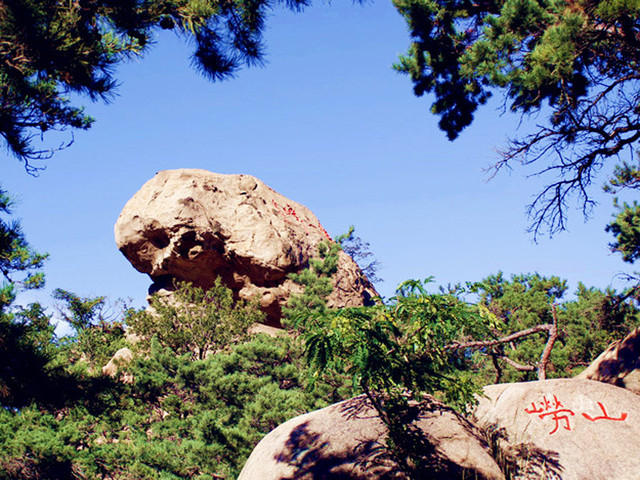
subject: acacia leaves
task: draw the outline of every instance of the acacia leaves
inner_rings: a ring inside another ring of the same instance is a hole
[[[487,329],[487,321],[478,310],[451,296],[429,294],[421,281],[409,281],[402,284],[398,290],[398,295],[387,305],[335,310],[325,313],[321,318],[315,317],[305,336],[306,352],[310,364],[318,373],[331,370],[350,375],[356,390],[383,393],[387,395],[409,394],[418,398],[425,393],[442,395],[460,407],[469,403],[475,390],[470,383],[456,375],[457,353],[446,347],[462,335],[478,336]]]

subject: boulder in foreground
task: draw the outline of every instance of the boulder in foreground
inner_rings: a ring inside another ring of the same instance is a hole
[[[640,397],[624,389],[607,384],[588,380],[560,379],[521,383],[492,385],[484,388],[484,395],[474,413],[476,423],[479,427],[492,432],[501,449],[506,460],[510,460],[514,478],[523,479],[535,478],[573,480],[640,479],[640,458],[637,454],[640,449]]]
[[[360,396],[295,418],[279,426],[262,439],[247,460],[238,480],[313,480],[317,479],[354,480],[378,480],[387,479],[408,480],[390,454],[385,442],[387,429],[366,397]],[[425,464],[436,464],[440,469],[437,474],[430,471],[424,478],[452,480],[458,478],[491,479],[504,479],[500,469],[488,452],[488,447],[479,431],[463,418],[444,405],[434,402],[429,409],[416,406],[416,418],[413,424],[421,436],[416,441],[428,441],[435,449],[430,456],[425,455]]]

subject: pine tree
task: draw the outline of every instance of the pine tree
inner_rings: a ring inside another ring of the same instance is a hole
[[[0,135],[11,153],[24,162],[27,171],[34,172],[41,168],[37,161],[50,157],[56,149],[68,146],[40,147],[33,142],[48,131],[72,129],[88,129],[95,120],[71,101],[70,94],[82,94],[93,100],[111,98],[117,83],[113,68],[128,58],[146,52],[157,29],[172,30],[194,43],[193,61],[198,70],[212,80],[220,80],[234,76],[240,66],[260,63],[262,56],[262,36],[266,11],[279,0],[224,2],[216,0],[80,0],[64,2],[56,0],[5,0],[0,3]],[[289,9],[298,10],[306,4],[306,0],[286,0],[285,4]]]
[[[244,339],[250,326],[265,319],[257,301],[247,302],[234,300],[232,291],[224,285],[218,276],[211,289],[207,290],[182,282],[170,296],[162,296],[156,293],[150,299],[150,310],[130,311],[127,317],[127,322],[134,332],[146,338],[156,337],[163,346],[168,347],[178,354],[191,354],[194,358],[203,359],[208,355]]]
[[[532,229],[536,234],[546,229],[552,232],[565,228],[566,204],[573,194],[579,195],[586,213],[592,204],[588,191],[600,166],[616,158],[630,148],[636,148],[640,139],[640,42],[640,6],[637,2],[624,0],[578,2],[574,0],[482,0],[394,0],[394,5],[407,21],[413,39],[408,52],[395,67],[411,77],[416,95],[433,94],[432,112],[441,117],[440,128],[453,140],[472,122],[477,108],[496,92],[503,92],[507,108],[524,115],[539,112],[548,119],[538,124],[530,136],[510,142],[496,166],[496,170],[517,162],[537,165],[538,172],[550,176],[528,210],[533,219]]]
[[[40,270],[48,255],[35,252],[30,246],[21,230],[19,220],[0,217],[0,271],[4,277],[0,289],[0,371],[0,407],[18,407],[30,402],[37,398],[44,401],[51,400],[50,390],[54,374],[50,364],[52,357],[51,342],[54,336],[54,330],[49,317],[40,304],[32,304],[23,309],[15,305],[16,296],[21,290],[38,289],[44,285],[44,275]],[[5,190],[0,189],[0,213],[3,217],[11,215],[12,199]]]
[[[0,272],[4,278],[0,290],[0,314],[12,304],[19,289],[37,289],[44,285],[44,274],[39,271],[48,255],[35,252],[28,244],[20,226],[20,222],[16,220],[6,220],[0,217]],[[0,188],[0,215],[7,216],[11,214],[12,200],[6,191]]]

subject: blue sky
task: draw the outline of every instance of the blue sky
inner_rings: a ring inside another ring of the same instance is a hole
[[[612,214],[611,198],[593,189],[601,203],[587,224],[578,210],[571,211],[568,231],[535,244],[526,229],[525,207],[541,185],[538,178],[526,178],[532,172],[517,168],[488,182],[482,170],[496,160],[495,150],[505,143],[505,137],[527,129],[526,122],[518,131],[519,117],[501,114],[499,100],[481,110],[474,123],[452,144],[437,127],[437,118],[429,114],[430,99],[414,97],[409,79],[393,71],[391,65],[409,44],[406,27],[389,2],[379,1],[362,6],[341,2],[314,5],[301,14],[275,10],[266,30],[267,62],[264,68],[243,69],[235,80],[214,84],[201,77],[189,64],[190,45],[170,34],[162,34],[144,59],[132,61],[118,68],[119,96],[109,105],[82,101],[97,121],[91,131],[76,133],[74,146],[57,154],[37,179],[27,175],[20,163],[10,157],[2,160],[1,185],[18,197],[17,211],[28,239],[37,250],[49,252],[46,291],[26,296],[48,302],[49,291],[57,286],[80,294],[131,298],[141,307],[151,280],[134,270],[118,251],[113,240],[113,226],[125,202],[160,169],[202,168],[221,173],[253,174],[284,195],[309,207],[333,236],[343,233],[352,223],[382,263],[380,293],[388,298],[402,279],[434,276],[438,284],[474,281],[501,270],[508,274],[534,272],[567,278],[573,291],[579,281],[602,288],[613,282],[617,273],[631,270],[608,251],[604,226]]]

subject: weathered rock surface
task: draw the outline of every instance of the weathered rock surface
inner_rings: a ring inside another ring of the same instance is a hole
[[[385,442],[387,430],[366,398],[361,396],[295,418],[281,425],[264,437],[251,454],[237,480],[312,480],[321,479],[350,480],[407,479],[389,454]],[[426,477],[452,480],[460,477],[463,470],[470,476],[464,478],[491,479],[504,479],[500,469],[488,452],[487,446],[479,432],[467,421],[445,406],[430,410],[416,410],[417,420],[413,422],[422,440],[429,440],[435,447],[435,454],[430,460],[438,459],[439,466],[446,468],[440,474]]]
[[[203,288],[210,288],[218,275],[241,298],[247,299],[257,295],[261,297],[261,305],[268,316],[268,323],[278,326],[282,307],[291,292],[299,289],[286,275],[306,268],[309,259],[317,254],[317,243],[330,237],[310,210],[276,192],[259,180],[249,175],[224,175],[196,169],[163,170],[146,183],[126,204],[115,225],[116,242],[120,250],[138,271],[148,274],[154,282],[150,291],[166,288],[175,280],[191,282]],[[338,271],[334,278],[334,291],[329,299],[331,306],[358,306],[370,303],[377,293],[352,259],[341,251]]]
[[[629,390],[640,395],[640,328],[637,328],[622,340],[613,343],[601,354],[596,359],[589,367],[574,378],[578,379],[588,379],[612,384]]]
[[[132,361],[133,359],[133,353],[129,348],[125,347],[118,350],[112,357],[106,365],[102,367],[102,374],[115,378],[118,372],[118,368]],[[134,381],[132,375],[124,372],[119,379],[125,383],[131,383]]]
[[[474,413],[476,424],[485,429],[492,430],[504,448],[505,459],[510,459],[518,465],[514,478],[580,480],[616,479],[621,480],[640,479],[640,456],[636,454],[640,449],[640,397],[624,389],[607,384],[588,380],[563,379],[521,383],[493,385],[484,388],[485,398],[481,399]]]
[[[248,328],[248,333],[254,335],[259,334],[263,334],[267,335],[271,337],[282,337],[287,336],[292,334],[286,330],[259,323],[255,323]]]

